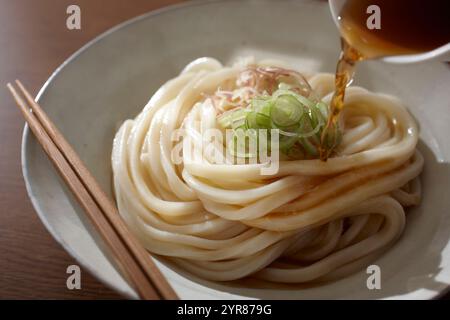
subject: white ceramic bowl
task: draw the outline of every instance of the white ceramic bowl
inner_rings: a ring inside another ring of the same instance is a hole
[[[104,189],[111,195],[111,176],[110,157],[112,141],[117,124],[137,114],[157,88],[168,79],[177,75],[188,62],[199,56],[213,56],[227,63],[237,56],[253,54],[257,57],[283,58],[300,69],[333,72],[339,51],[338,35],[326,3],[315,1],[226,1],[195,2],[153,12],[125,23],[107,32],[88,44],[72,56],[51,76],[38,95],[39,102],[70,142]],[[356,83],[372,90],[397,95],[407,104],[421,126],[421,148],[426,160],[425,172],[422,177],[424,191],[423,204],[409,212],[406,230],[403,236],[394,247],[376,261],[382,272],[382,289],[370,291],[366,286],[367,274],[363,271],[338,281],[309,289],[279,290],[240,288],[198,280],[161,262],[157,262],[181,298],[199,299],[258,298],[295,299],[329,298],[333,299],[410,298],[426,299],[436,297],[450,285],[450,199],[448,192],[450,185],[450,143],[450,102],[450,71],[445,65],[434,62],[404,66],[372,61],[358,65]],[[23,171],[29,195],[40,218],[57,241],[87,269],[108,285],[129,297],[136,297],[135,293],[114,268],[103,251],[95,233],[83,219],[83,212],[70,196],[30,131],[25,127],[22,153]]]

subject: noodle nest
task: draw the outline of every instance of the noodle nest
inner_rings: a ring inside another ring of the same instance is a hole
[[[366,266],[387,249],[401,236],[405,226],[405,207],[419,204],[421,195],[419,177],[423,164],[423,158],[416,148],[418,140],[418,128],[412,117],[398,99],[354,86],[347,88],[344,112],[340,116],[342,140],[335,155],[324,162],[317,159],[280,159],[278,171],[272,175],[261,174],[262,163],[238,164],[230,162],[218,163],[200,147],[204,130],[217,128],[217,117],[220,110],[213,105],[208,97],[220,88],[234,86],[238,75],[252,62],[244,61],[227,68],[213,58],[200,58],[189,64],[180,75],[164,84],[153,96],[137,117],[122,124],[114,139],[112,155],[113,181],[116,200],[120,214],[148,251],[165,257],[185,270],[204,279],[216,281],[229,281],[250,277],[277,283],[304,283],[338,278]],[[309,74],[303,73],[318,98],[329,105],[334,89],[334,75],[325,73]],[[185,133],[180,147],[183,162],[173,162],[174,133],[181,128]],[[281,66],[274,61],[258,61],[257,66]],[[188,146],[193,153],[202,156],[193,159],[187,151]]]

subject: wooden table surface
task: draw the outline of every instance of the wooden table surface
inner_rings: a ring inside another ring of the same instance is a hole
[[[20,165],[20,155],[21,139],[24,122],[7,91],[5,84],[18,78],[35,94],[55,69],[75,51],[87,42],[111,27],[130,18],[160,7],[180,2],[179,0],[0,0],[0,238],[0,299],[116,299],[121,297],[98,281],[82,269],[82,289],[70,291],[66,286],[66,267],[76,263],[49,234],[34,211],[26,193]],[[66,26],[67,7],[72,4],[78,4],[81,10],[81,30],[68,30]]]

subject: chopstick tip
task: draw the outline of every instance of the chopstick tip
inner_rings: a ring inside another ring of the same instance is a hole
[[[13,93],[15,90],[13,86],[9,81],[6,85],[6,86],[11,93]]]

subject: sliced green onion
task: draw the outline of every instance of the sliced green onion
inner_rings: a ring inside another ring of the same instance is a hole
[[[256,110],[264,106],[270,99],[270,97],[258,96],[260,97],[253,98],[251,102],[251,104],[252,108]]]
[[[247,116],[248,111],[244,109],[240,109],[238,110],[232,114],[231,119],[231,128],[233,129],[244,128],[245,124],[246,114]]]
[[[298,138],[298,133],[294,132],[285,131],[281,129],[279,129],[279,131],[280,135],[288,137],[293,137]]]
[[[251,105],[252,109],[258,113],[260,113],[270,117],[270,113],[273,102],[271,99],[263,97],[257,97],[259,98],[254,98],[251,103]]]
[[[279,138],[279,148],[282,152],[286,154],[291,147],[298,141],[298,138],[296,137],[289,137],[280,135]]]
[[[235,110],[230,110],[226,112],[225,112],[218,116],[217,120],[219,125],[224,129],[232,127],[231,126],[231,117]]]
[[[328,118],[328,106],[323,102],[321,101],[316,104],[317,109],[321,112],[322,117],[326,119]]]
[[[285,83],[279,83],[277,90],[270,96],[266,93],[252,99],[250,104],[245,108],[235,109],[224,113],[218,117],[218,123],[224,128],[232,128],[233,130],[247,133],[244,146],[242,140],[238,149],[237,142],[236,132],[228,148],[233,156],[248,158],[258,156],[249,151],[249,142],[258,142],[258,130],[267,129],[267,147],[270,151],[270,129],[277,129],[279,134],[279,149],[290,158],[299,159],[318,156],[322,133],[327,121],[329,112],[327,104],[314,98],[310,99],[291,90],[292,86]],[[331,150],[335,148],[342,138],[339,128],[336,124],[327,137],[327,147]]]
[[[273,99],[275,99],[281,96],[286,95],[292,96],[298,100],[304,105],[310,108],[314,107],[315,103],[307,98],[290,90],[278,89],[272,96]]]
[[[287,127],[292,126],[298,123],[303,114],[303,107],[301,103],[291,95],[283,95],[278,97],[277,97],[271,109],[270,115],[273,123],[280,127]]]
[[[246,116],[246,128],[249,129],[270,129],[271,127],[271,121],[270,117],[264,114],[255,112],[248,112]]]
[[[249,111],[245,109],[233,109],[235,110],[230,110],[225,112],[218,117],[218,122],[221,127],[225,129],[230,128],[234,129],[241,128],[245,125],[245,121],[247,114]]]
[[[314,128],[311,123],[312,122],[310,118],[308,117],[306,117],[305,121],[302,122],[301,131],[297,134],[299,138],[307,138],[313,136],[319,132],[321,128],[321,125],[317,124]]]

